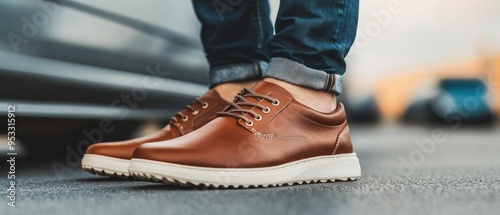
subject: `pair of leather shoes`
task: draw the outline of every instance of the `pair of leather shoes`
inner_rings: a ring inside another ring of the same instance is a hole
[[[353,150],[343,105],[339,103],[336,110],[326,113],[316,111],[295,100],[289,92],[280,86],[267,82],[261,81],[251,89],[245,89],[229,104],[212,89],[176,115],[165,128],[149,136],[121,142],[95,144],[89,147],[82,161],[83,168],[89,172],[106,175],[127,177],[132,176],[139,179],[184,185],[223,187],[263,187],[334,181],[338,180],[345,181],[358,179],[361,173],[359,161]]]

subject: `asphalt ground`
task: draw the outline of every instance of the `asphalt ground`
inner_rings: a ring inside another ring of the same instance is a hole
[[[55,171],[51,165],[55,161],[64,165],[64,158],[49,158],[45,160],[32,161],[28,158],[16,158],[16,208],[8,206],[8,166],[3,164],[0,182],[2,188],[1,193],[0,210],[2,215],[19,214],[216,214],[236,214],[240,215],[253,214],[413,214],[417,215],[442,214],[500,214],[500,128],[466,128],[455,130],[447,126],[410,127],[369,125],[371,126],[351,126],[351,136],[362,165],[362,178],[354,182],[341,182],[268,188],[240,189],[219,189],[187,188],[139,181],[108,178],[91,175],[76,167]]]

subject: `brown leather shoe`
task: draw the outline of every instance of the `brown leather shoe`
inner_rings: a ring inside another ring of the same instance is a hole
[[[136,178],[186,185],[196,185],[222,187],[262,187],[342,180],[354,180],[360,177],[361,172],[358,158],[353,151],[344,109],[340,103],[335,111],[328,113],[318,112],[296,101],[289,92],[277,85],[261,81],[250,90],[246,89],[236,97],[235,101],[222,112],[216,113],[217,117],[201,128],[187,135],[172,140],[140,145],[135,151],[129,167],[130,174]]]
[[[129,140],[116,142],[92,144],[87,150],[82,160],[82,167],[87,171],[96,174],[121,177],[129,177],[128,166],[135,148],[144,143],[162,141],[172,139],[184,135],[205,125],[215,113],[222,110],[228,105],[227,101],[223,100],[215,90],[210,90],[190,105],[170,119],[170,123],[161,130],[147,136]]]

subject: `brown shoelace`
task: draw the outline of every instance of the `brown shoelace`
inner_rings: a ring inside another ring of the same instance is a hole
[[[200,101],[199,99],[195,99],[193,103],[191,105],[187,105],[185,109],[177,113],[171,118],[170,123],[175,123],[179,122],[179,118],[178,120],[179,116],[181,121],[186,121],[190,118],[188,116],[182,113],[183,112],[186,110],[190,110],[193,115],[197,115],[199,113],[199,109],[194,108],[194,104],[198,104],[201,108],[205,109],[208,107],[208,103],[206,102]]]
[[[244,87],[244,90],[236,96],[235,102],[230,102],[229,107],[225,111],[216,113],[217,116],[229,116],[244,120],[248,126],[253,126],[253,121],[246,117],[246,113],[250,115],[257,121],[262,120],[262,116],[256,112],[252,110],[248,109],[243,109],[242,106],[256,107],[262,110],[263,113],[270,113],[270,108],[261,104],[247,100],[247,97],[251,97],[255,98],[260,101],[260,100],[264,99],[269,101],[275,106],[279,105],[279,100],[266,95],[258,94],[251,90]]]

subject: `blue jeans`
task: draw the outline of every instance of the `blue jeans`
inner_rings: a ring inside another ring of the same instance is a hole
[[[271,77],[295,84],[319,90],[329,91],[340,94],[342,90],[342,76],[345,72],[346,68],[345,58],[355,38],[358,18],[359,0],[281,0],[275,26],[275,35],[269,16],[270,9],[267,0],[192,0],[198,18],[202,24],[201,38],[210,68],[209,74],[211,87],[224,83],[251,80],[257,80],[263,77]]]

